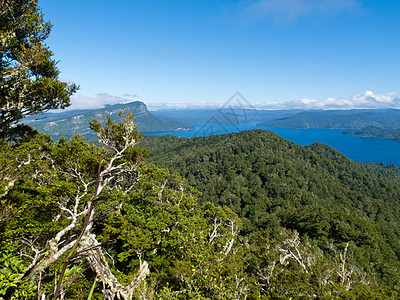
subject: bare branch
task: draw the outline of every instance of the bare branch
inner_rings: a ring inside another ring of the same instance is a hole
[[[132,298],[132,294],[134,290],[146,276],[149,272],[149,268],[147,262],[141,261],[140,269],[137,276],[133,280],[129,285],[123,286],[112,273],[103,253],[102,252],[100,247],[92,248],[100,244],[96,239],[94,234],[89,234],[81,241],[80,246],[83,250],[86,247],[92,247],[91,250],[88,250],[89,254],[87,255],[87,259],[90,263],[92,268],[97,274],[99,279],[104,285],[108,286],[113,295],[127,300]]]

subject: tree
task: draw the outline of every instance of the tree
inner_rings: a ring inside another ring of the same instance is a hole
[[[51,24],[44,21],[42,12],[38,6],[38,0],[0,0],[0,121],[0,137],[6,137],[18,130],[14,127],[22,118],[44,112],[50,109],[63,108],[70,106],[70,96],[79,89],[75,84],[71,84],[60,81],[58,77],[60,73],[56,61],[52,58],[53,53],[43,42],[50,35]]]
[[[17,167],[20,172],[24,173],[22,177],[17,174],[8,175],[12,170],[5,171],[3,175],[7,182],[0,196],[1,205],[10,209],[0,214],[5,231],[0,234],[3,240],[19,244],[22,257],[28,257],[30,262],[16,278],[22,282],[34,280],[39,286],[48,269],[64,260],[55,298],[61,292],[66,284],[62,281],[73,268],[83,272],[85,268],[75,264],[71,267],[71,259],[75,262],[77,258],[88,261],[99,282],[103,283],[107,288],[109,299],[113,299],[113,295],[117,294],[125,299],[130,299],[132,291],[141,281],[148,272],[148,266],[146,262],[141,263],[139,275],[128,285],[121,284],[111,271],[100,244],[91,230],[99,213],[94,206],[104,206],[108,208],[114,203],[112,210],[121,209],[123,195],[129,192],[135,185],[140,177],[140,168],[143,163],[142,157],[143,150],[136,150],[132,148],[141,138],[132,121],[134,116],[124,116],[122,123],[116,124],[108,117],[103,126],[97,120],[91,123],[92,128],[97,132],[101,140],[107,147],[100,148],[86,143],[82,136],[75,136],[68,142],[64,137],[53,145],[47,135],[38,134],[30,140],[7,150],[15,154],[12,160],[2,157],[3,164],[7,165],[14,161],[21,161],[21,166]],[[15,252],[12,245],[7,250]],[[18,186],[14,185],[18,180]]]
[[[47,135],[39,134],[14,146],[4,145],[4,153],[0,153],[0,164],[7,167],[0,174],[4,181],[0,188],[0,276],[4,280],[0,285],[0,295],[6,298],[36,296],[48,299],[77,299],[79,295],[89,294],[90,285],[94,280],[95,294],[101,291],[106,299],[150,298],[150,294],[165,299],[185,299],[196,296],[200,299],[244,299],[248,289],[238,239],[241,223],[237,215],[227,208],[218,208],[209,203],[197,207],[198,192],[190,187],[178,175],[145,163],[146,150],[133,147],[141,138],[132,121],[133,117],[123,115],[122,122],[116,125],[109,117],[102,122],[93,121],[90,126],[95,130],[105,147],[99,147],[88,144],[83,136],[73,136],[68,142],[65,137],[53,144]]]

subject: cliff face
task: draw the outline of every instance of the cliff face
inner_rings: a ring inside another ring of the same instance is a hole
[[[90,130],[88,121],[104,118],[108,115],[116,122],[120,121],[119,113],[125,109],[127,114],[132,113],[135,117],[134,121],[138,127],[139,132],[163,131],[186,130],[195,129],[192,125],[187,123],[164,119],[156,116],[149,112],[146,105],[142,102],[136,101],[124,104],[108,105],[101,109],[92,110],[66,116],[62,113],[60,113],[58,119],[53,119],[49,121],[45,119],[27,122],[31,126],[35,127],[38,131],[46,133],[57,139],[62,135],[69,137],[76,134],[80,134],[85,136],[89,136],[93,135],[91,130]]]
[[[146,114],[150,114],[148,110],[147,111],[147,107],[143,102],[139,101],[133,101],[135,102],[131,102],[123,104],[107,105],[104,108],[100,109],[94,111],[96,112],[110,114],[118,114],[121,110],[125,109],[130,112],[134,113],[135,117],[141,116]]]
[[[136,109],[138,114],[141,114],[148,113],[148,112],[147,108],[145,104],[141,102],[138,102],[137,108]]]

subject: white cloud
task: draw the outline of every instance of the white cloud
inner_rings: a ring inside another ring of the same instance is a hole
[[[313,99],[304,98],[299,100],[293,100],[282,103],[269,102],[258,104],[255,106],[260,109],[302,109],[306,110],[311,109],[369,109],[396,108],[400,108],[400,93],[393,92],[381,94],[376,94],[371,91],[366,91],[363,95],[357,94],[352,95],[349,99],[337,98],[339,99],[331,98],[327,98],[324,100],[320,101]]]
[[[321,110],[340,109],[367,109],[400,108],[400,93],[394,92],[376,94],[371,91],[367,91],[363,94],[355,94],[348,98],[334,98],[330,97],[323,100],[319,100],[306,98],[299,99],[282,102],[275,102],[271,101],[262,103],[252,104],[241,103],[248,108],[282,110],[289,109],[312,110],[317,109]],[[73,96],[71,100],[72,104],[67,110],[88,109],[93,109],[102,108],[107,104],[127,103],[133,101],[141,101],[138,95],[127,94],[121,96],[113,96],[107,93],[101,93],[93,97],[88,97],[80,94]],[[226,106],[226,101],[216,101],[212,103],[205,101],[201,101],[196,103],[179,102],[159,103],[145,103],[150,110],[179,109],[199,109],[212,108],[217,109]],[[60,112],[63,110],[55,110],[55,112]]]
[[[342,11],[351,10],[359,6],[359,0],[258,0],[256,1],[251,1],[246,5],[245,3],[243,11],[244,16],[250,19],[256,19],[272,18],[277,23],[290,23],[302,17],[315,13],[325,15],[332,15]]]
[[[122,96],[124,98],[138,99],[140,97],[138,96],[140,95],[127,93]]]
[[[138,100],[139,96],[130,94],[124,94],[122,97],[118,96],[113,96],[107,93],[99,93],[94,97],[90,97],[80,94],[75,95],[71,97],[71,106],[66,109],[67,110],[91,109],[103,108],[106,104],[110,104],[125,103],[130,102],[134,100]]]
[[[93,109],[101,107],[101,104],[100,104],[98,99],[79,94],[78,94],[71,97],[71,106],[66,109],[67,110],[86,109]]]
[[[343,98],[334,98],[330,97],[323,100],[319,100],[306,98],[299,99],[282,102],[277,102],[271,101],[262,103],[250,104],[242,103],[242,106],[248,108],[279,110],[293,109],[306,110],[321,110],[344,109],[369,109],[400,108],[400,93],[395,92],[380,94],[376,94],[371,91],[366,91],[363,95],[355,94],[347,99]],[[164,103],[148,103],[147,105],[150,110],[186,109],[219,108],[226,107],[226,103],[219,101],[212,103],[204,101],[201,101],[197,103],[182,103],[178,102]]]
[[[192,109],[208,109],[206,108],[220,109],[224,104],[223,102],[217,101],[213,103],[212,103],[205,101],[199,101],[201,102],[193,103],[172,102],[170,103],[146,103],[147,106],[149,110],[155,111],[160,110],[167,110]]]

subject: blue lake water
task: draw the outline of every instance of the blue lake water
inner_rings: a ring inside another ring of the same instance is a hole
[[[196,128],[195,130],[183,131],[174,131],[152,132],[146,134],[159,135],[164,135],[169,134],[181,137],[206,136],[214,134],[223,134],[242,131],[246,130],[261,129],[269,130],[288,140],[300,145],[308,145],[316,142],[320,142],[336,149],[352,160],[360,162],[366,162],[390,164],[391,163],[400,166],[400,143],[390,140],[369,138],[365,138],[342,134],[343,130],[339,129],[302,129],[284,128],[262,127],[255,124],[241,124],[237,125],[213,123],[192,123]]]

